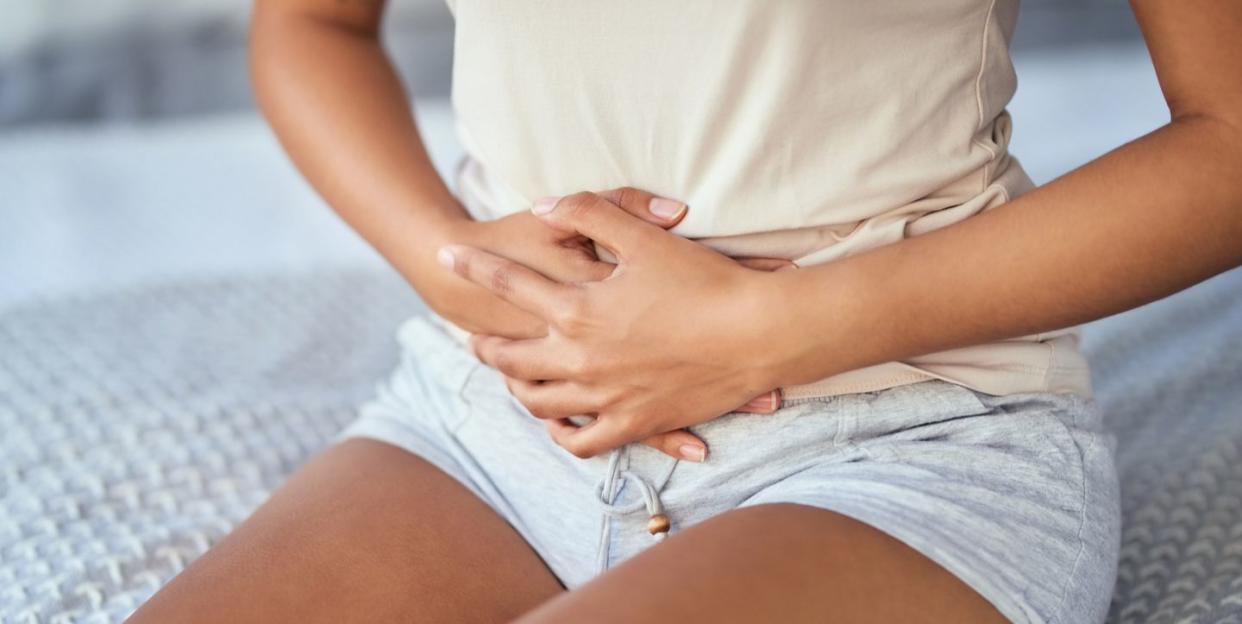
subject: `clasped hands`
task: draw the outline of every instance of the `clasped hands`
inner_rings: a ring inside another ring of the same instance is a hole
[[[707,451],[705,443],[683,428],[735,411],[770,412],[779,407],[778,385],[765,361],[772,324],[773,271],[796,267],[791,261],[771,258],[732,258],[665,230],[681,220],[689,209],[683,204],[629,187],[600,193],[585,192],[537,201],[530,213],[551,231],[546,241],[570,251],[564,262],[595,266],[597,279],[560,280],[496,249],[452,241],[438,249],[437,259],[443,266],[540,321],[545,329],[514,337],[474,332],[469,345],[479,360],[501,372],[511,393],[536,417],[542,419],[555,442],[577,457],[591,457],[631,442],[641,442],[680,459],[703,461]],[[600,262],[591,249],[591,241],[607,249],[617,260],[616,264]]]

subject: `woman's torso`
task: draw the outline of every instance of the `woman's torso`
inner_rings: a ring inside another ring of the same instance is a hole
[[[452,97],[465,154],[456,183],[463,202],[476,218],[492,218],[528,209],[537,197],[633,185],[689,204],[688,216],[671,231],[733,256],[781,256],[804,266],[833,260],[960,221],[1032,189],[1032,182],[1006,150],[1012,125],[1005,109],[1017,86],[1007,48],[1016,22],[1017,0],[872,0],[740,0],[736,2],[640,0],[620,4],[587,0],[448,0],[457,22]],[[790,393],[798,395],[864,391],[936,377],[995,394],[1040,390],[1091,393],[1085,361],[1077,351],[1077,330],[1069,329],[858,370]]]

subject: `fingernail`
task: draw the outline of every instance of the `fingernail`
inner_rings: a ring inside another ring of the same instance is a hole
[[[691,444],[684,444],[679,447],[679,454],[686,460],[698,463],[705,461],[706,449],[700,446]]]
[[[775,393],[770,393],[751,399],[745,406],[749,408],[768,410],[774,411],[777,407],[777,398]]]
[[[671,220],[677,217],[686,209],[686,205],[680,202],[674,200],[658,197],[656,197],[649,201],[649,210],[653,215],[667,220]]]
[[[783,265],[774,270],[776,271],[781,271],[797,269],[799,267],[795,264],[791,263],[792,264]]]
[[[556,196],[547,196],[537,200],[532,207],[532,212],[537,215],[543,215],[552,211],[560,198]]]
[[[453,268],[454,264],[454,255],[451,249],[446,246],[439,249],[437,253],[437,261],[446,268]]]

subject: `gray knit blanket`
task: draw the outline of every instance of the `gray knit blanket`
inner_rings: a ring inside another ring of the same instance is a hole
[[[85,297],[37,301],[0,311],[0,622],[117,622],[236,525],[344,424],[397,359],[393,329],[422,305],[392,274],[368,271],[210,281],[185,281]],[[1242,622],[1242,272],[1234,271],[1156,304],[1092,324],[1084,332],[1099,401],[1119,439],[1119,464],[1123,477],[1124,535],[1118,582],[1110,614],[1110,622]]]

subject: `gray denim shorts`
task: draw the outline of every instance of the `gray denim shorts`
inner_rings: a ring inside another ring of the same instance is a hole
[[[691,429],[710,445],[706,463],[681,462],[637,443],[591,459],[578,459],[552,442],[543,426],[508,391],[499,372],[481,363],[429,315],[410,318],[398,331],[402,362],[337,440],[358,437],[378,439],[421,456],[468,487],[514,526],[567,587],[574,587],[657,542],[646,528],[650,514],[659,510],[671,520],[673,533],[736,507],[773,503],[797,503],[831,510],[865,522],[906,543],[963,580],[1014,622],[1104,622],[1115,580],[1120,538],[1119,488],[1114,462],[1115,437],[1104,430],[1094,400],[1076,395],[1036,393],[993,396],[937,380],[848,395],[790,401],[773,414],[730,413]]]

